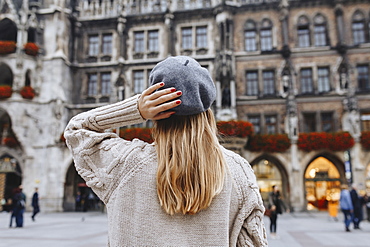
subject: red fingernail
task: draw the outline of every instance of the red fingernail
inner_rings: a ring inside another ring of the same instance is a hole
[[[182,102],[179,100],[178,100],[174,103],[179,104]]]
[[[173,88],[172,90],[171,88],[171,92],[175,92],[177,90]]]
[[[177,92],[177,95],[181,95],[182,94],[181,90],[180,92]]]
[[[162,82],[161,81],[160,86],[164,86],[164,83]]]

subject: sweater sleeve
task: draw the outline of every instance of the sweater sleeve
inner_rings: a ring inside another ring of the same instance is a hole
[[[106,204],[118,181],[122,167],[118,166],[122,163],[123,158],[132,150],[134,145],[144,145],[147,143],[137,141],[135,142],[125,141],[116,134],[108,131],[122,126],[141,123],[145,121],[142,117],[137,107],[139,94],[123,101],[94,109],[77,115],[71,119],[66,128],[64,134],[68,148],[71,150],[77,172],[85,180],[87,185],[92,188],[97,195]]]
[[[242,157],[238,155],[232,155],[233,163],[235,163],[237,168],[234,171],[235,182],[239,195],[239,212],[235,224],[233,234],[237,235],[236,238],[236,246],[245,247],[268,247],[266,230],[263,219],[265,210],[259,190],[254,172],[249,163]],[[228,159],[230,159],[229,155]]]

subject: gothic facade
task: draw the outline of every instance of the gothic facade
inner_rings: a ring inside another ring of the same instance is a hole
[[[147,87],[150,70],[160,61],[169,56],[180,55],[192,56],[209,70],[216,84],[218,94],[213,109],[218,120],[245,120],[253,123],[255,134],[287,134],[291,145],[286,152],[249,151],[243,144],[226,144],[251,162],[264,198],[274,184],[279,186],[287,206],[294,210],[325,209],[330,201],[336,201],[340,184],[348,181],[357,183],[363,193],[370,188],[370,154],[361,144],[361,135],[370,128],[370,0],[231,0],[155,0],[1,0],[0,5],[0,86],[10,86],[12,95],[3,96],[0,90],[0,198],[8,199],[13,188],[22,184],[26,195],[31,196],[34,188],[38,186],[43,211],[73,210],[77,191],[87,192],[85,185],[74,169],[71,154],[64,144],[62,134],[69,119],[76,114],[96,107],[122,100],[140,92]],[[356,143],[348,150],[339,152],[328,149],[303,151],[297,147],[299,133],[325,132],[331,133],[348,131]],[[33,89],[31,98],[21,92],[27,87]]]

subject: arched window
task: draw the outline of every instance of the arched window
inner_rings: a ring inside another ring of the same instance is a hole
[[[261,51],[271,51],[273,47],[272,30],[272,22],[268,19],[264,19],[262,22],[260,33],[260,37]]]
[[[31,72],[29,69],[26,73],[25,80],[25,86],[31,86]]]
[[[0,40],[3,41],[12,41],[16,42],[17,40],[17,27],[15,23],[9,19],[8,18],[4,18],[4,19],[0,21]]]
[[[365,29],[365,18],[363,13],[359,11],[356,11],[352,19],[352,26],[353,44],[356,45],[361,44],[366,42]]]
[[[327,30],[327,25],[326,20],[324,16],[320,14],[319,14],[315,16],[314,21],[314,45],[317,46],[324,46],[328,45]]]
[[[257,36],[257,31],[255,22],[251,20],[249,20],[245,23],[244,30],[245,48],[246,51],[256,51],[257,49],[257,40],[256,42]]]
[[[297,30],[298,40],[298,47],[309,47],[311,46],[310,37],[309,21],[307,17],[305,16],[301,16],[298,20]]]

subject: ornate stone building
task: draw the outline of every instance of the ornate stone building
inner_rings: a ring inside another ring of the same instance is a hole
[[[279,185],[286,204],[295,210],[323,209],[338,196],[339,185],[350,180],[358,184],[361,190],[370,189],[370,155],[360,142],[362,132],[370,130],[370,1],[366,0],[291,0],[176,0],[170,1],[123,0],[0,0],[0,86],[9,85],[13,94],[0,99],[0,198],[8,199],[13,188],[21,184],[29,198],[35,187],[39,187],[43,211],[74,210],[74,198],[78,190],[85,192],[89,190],[74,170],[72,158],[61,137],[66,124],[73,115],[105,104],[120,101],[147,88],[149,71],[160,61],[171,55],[189,55],[198,60],[213,76],[218,92],[214,110],[218,120],[240,119],[252,122],[256,134],[288,134],[291,145],[285,152],[250,151],[243,146],[232,147],[250,162],[256,173],[264,199],[272,185]],[[302,151],[297,144],[300,133],[350,131],[356,145],[344,152],[325,150]],[[21,93],[25,85],[31,87],[35,93],[34,97],[26,97]],[[29,51],[27,44],[36,44],[37,55]]]

